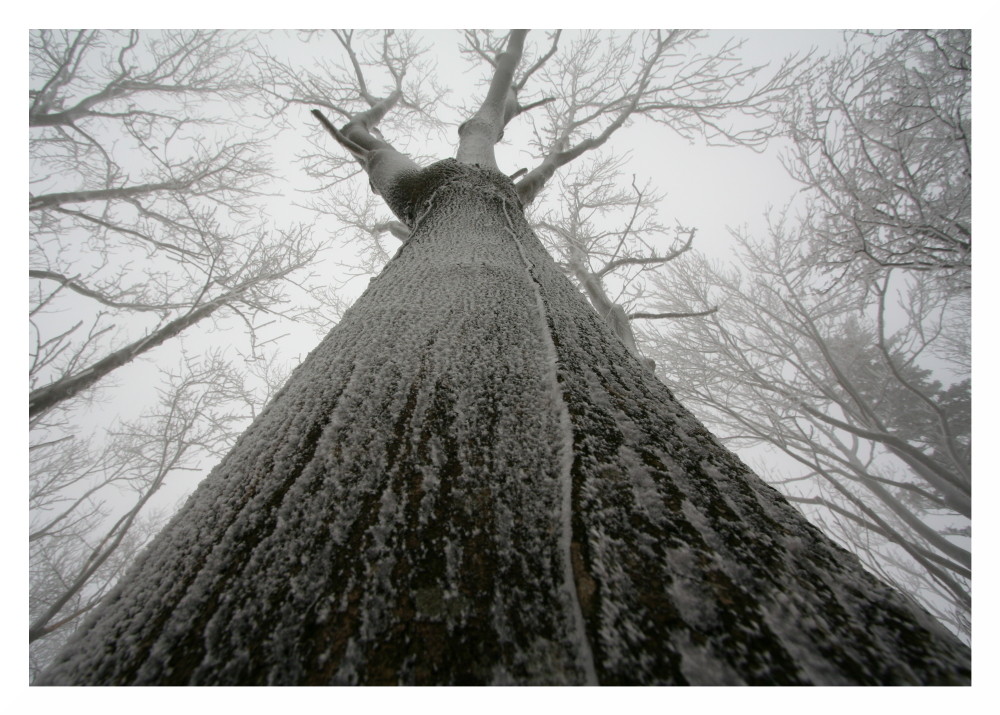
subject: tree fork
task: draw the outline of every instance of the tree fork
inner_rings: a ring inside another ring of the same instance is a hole
[[[600,683],[605,684],[965,684],[970,678],[969,651],[924,612],[864,570],[856,558],[832,543],[716,440],[623,346],[559,270],[529,229],[511,181],[498,172],[445,160],[409,177],[393,197],[409,197],[414,233],[324,341],[312,353],[40,678],[40,684]]]

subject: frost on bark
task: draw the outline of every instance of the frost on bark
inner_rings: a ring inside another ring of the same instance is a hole
[[[46,684],[585,684],[940,684],[969,682],[969,651],[927,615],[863,570],[857,559],[832,543],[714,439],[626,349],[561,273],[528,227],[511,181],[494,171],[447,160],[403,178],[391,199],[397,215],[412,218],[413,235],[295,374],[38,682]]]

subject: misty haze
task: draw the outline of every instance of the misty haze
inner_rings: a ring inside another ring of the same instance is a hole
[[[30,678],[33,685],[572,685],[968,685],[971,670],[971,31],[179,31],[30,31],[30,490]]]

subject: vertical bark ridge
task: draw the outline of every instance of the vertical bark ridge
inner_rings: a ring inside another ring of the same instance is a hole
[[[572,524],[574,519],[573,454],[574,438],[571,419],[560,385],[558,356],[553,338],[548,311],[542,296],[541,287],[533,271],[534,266],[527,256],[514,228],[505,201],[503,209],[508,231],[515,243],[533,287],[537,306],[539,331],[545,350],[548,369],[547,378],[551,403],[558,416],[560,433],[562,438],[559,448],[560,474],[562,493],[562,515],[561,532],[564,578],[564,583],[570,602],[572,620],[576,629],[580,662],[586,677],[586,683],[593,685],[598,683],[592,650],[583,617],[580,595],[580,580],[584,575],[578,572],[577,563],[573,558],[572,545],[575,541]]]

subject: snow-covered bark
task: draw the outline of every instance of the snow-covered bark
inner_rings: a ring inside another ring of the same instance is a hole
[[[494,171],[447,160],[403,179],[391,195],[397,215],[411,217],[412,237],[299,369],[42,677],[43,684],[736,683],[966,683],[969,678],[969,652],[931,618],[863,570],[856,558],[834,545],[716,441],[626,349],[561,273],[527,225],[511,181]]]

